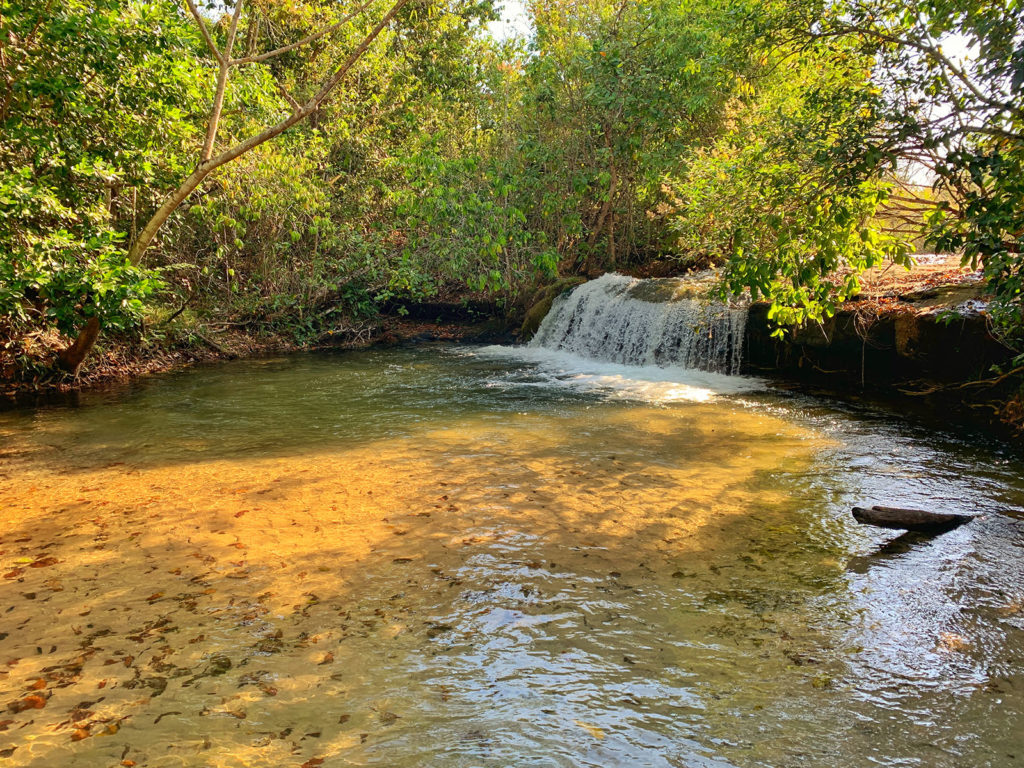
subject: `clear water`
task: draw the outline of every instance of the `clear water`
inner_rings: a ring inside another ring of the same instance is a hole
[[[79,405],[0,413],[0,746],[0,764],[24,766],[715,766],[1017,766],[1024,761],[1024,464],[1016,451],[905,423],[894,416],[768,391],[760,382],[664,369],[636,369],[529,351],[432,347],[239,362],[157,378],[115,393],[82,395]],[[848,507],[867,502],[982,514],[963,528],[930,540],[856,526]]]

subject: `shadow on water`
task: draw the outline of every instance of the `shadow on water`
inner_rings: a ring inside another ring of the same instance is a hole
[[[220,373],[148,387],[134,399],[30,416],[33,431],[4,422],[26,452],[0,466],[3,559],[0,703],[30,702],[0,718],[0,748],[18,765],[234,765],[631,766],[1013,765],[1024,715],[1024,573],[1020,522],[995,512],[1022,508],[1020,465],[978,466],[972,456],[946,451],[831,413],[803,420],[767,400],[749,407],[726,401],[660,407],[535,386],[530,373],[453,357],[444,376],[421,354],[374,353],[339,375],[315,360],[269,362],[239,379]],[[860,528],[849,517],[849,504],[888,495],[985,511],[987,518],[925,543]],[[49,457],[41,445],[66,447]]]
[[[880,545],[875,551],[869,554],[851,558],[847,565],[850,571],[863,574],[867,572],[870,567],[884,563],[887,560],[906,554],[916,547],[926,547],[933,543],[934,535],[911,531],[907,531]]]

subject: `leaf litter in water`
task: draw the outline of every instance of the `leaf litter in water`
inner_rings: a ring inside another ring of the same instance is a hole
[[[603,740],[606,735],[605,731],[595,725],[577,719],[573,722],[578,726],[585,730],[593,737],[598,740]]]

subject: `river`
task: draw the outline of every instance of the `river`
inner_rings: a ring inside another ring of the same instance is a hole
[[[599,364],[544,350],[437,346],[237,361],[153,378],[115,391],[84,393],[75,404],[0,412],[0,706],[0,764],[24,766],[548,766],[757,767],[850,766],[1010,767],[1024,764],[1024,462],[1014,448],[904,420],[898,415],[775,390],[756,380],[687,371]],[[887,504],[980,515],[967,526],[931,539],[857,526],[848,512],[854,504]]]

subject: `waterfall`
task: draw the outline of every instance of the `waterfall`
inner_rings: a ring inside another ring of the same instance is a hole
[[[617,274],[606,274],[556,299],[529,346],[564,351],[588,358],[629,365],[675,366],[726,374],[739,374],[747,310],[693,297],[692,284],[680,279],[661,279],[640,280]]]

